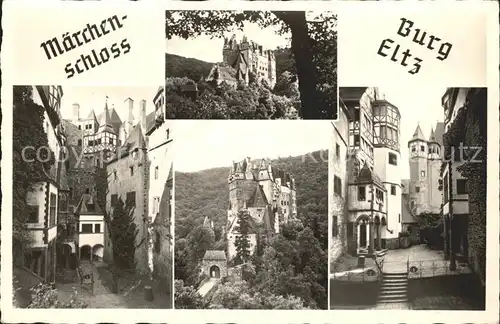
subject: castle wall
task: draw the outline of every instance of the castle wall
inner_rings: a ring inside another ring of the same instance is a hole
[[[230,186],[229,197],[232,211],[233,210],[239,211],[241,209],[246,208],[246,202],[251,196],[256,187],[256,181],[245,179],[237,180],[232,181],[229,185]]]
[[[108,164],[107,171],[111,175],[108,182],[109,192],[106,198],[106,210],[112,210],[111,197],[114,193],[126,203],[127,193],[134,193],[135,197],[135,207],[133,213],[133,218],[138,230],[136,238],[136,249],[135,253],[136,269],[139,273],[144,274],[148,273],[147,242],[147,229],[144,222],[144,217],[148,216],[148,192],[149,164],[146,159],[146,154],[142,151],[138,151],[137,155],[131,154]],[[105,249],[112,249],[111,244],[106,244]],[[116,179],[113,175],[116,170]],[[131,168],[133,168],[133,176],[131,173]]]
[[[440,170],[441,166],[441,160],[428,160],[428,184],[429,192],[428,194],[430,211],[436,214],[440,213],[441,206],[442,200],[442,193],[439,189]]]

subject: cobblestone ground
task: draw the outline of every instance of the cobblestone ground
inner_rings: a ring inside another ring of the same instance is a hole
[[[60,300],[69,300],[73,292],[76,291],[80,300],[87,302],[89,308],[147,308],[156,308],[167,309],[172,308],[171,293],[162,291],[153,284],[154,300],[149,302],[144,299],[144,284],[139,280],[131,282],[130,278],[124,278],[127,280],[119,280],[119,285],[121,288],[117,294],[112,293],[110,290],[111,273],[107,269],[107,265],[102,262],[94,262],[93,264],[82,262],[81,267],[86,271],[91,271],[94,276],[94,289],[93,293],[88,289],[80,287],[79,283],[72,283],[58,284],[57,289]],[[125,281],[129,281],[126,285]]]
[[[419,310],[481,310],[481,307],[473,301],[467,299],[460,296],[448,295],[443,295],[441,296],[435,296],[419,298],[415,299],[412,304],[412,309]]]

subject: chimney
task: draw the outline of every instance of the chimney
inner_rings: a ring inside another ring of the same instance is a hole
[[[140,124],[144,135],[146,132],[146,99],[145,101],[144,99],[140,101]]]
[[[73,118],[76,118],[74,119],[79,120],[80,118],[79,114],[80,108],[79,104],[77,103],[75,103],[72,105],[73,109]]]
[[[133,124],[134,119],[133,112],[134,101],[130,97],[126,99],[125,98],[126,107],[128,108],[127,129],[127,133],[130,134],[132,130],[134,125]]]

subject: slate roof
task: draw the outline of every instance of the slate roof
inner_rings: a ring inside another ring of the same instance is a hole
[[[105,105],[104,110],[100,115],[99,114],[100,118],[98,121],[99,125],[99,131],[103,130],[112,133],[117,133],[114,129],[111,122],[111,118],[107,103],[106,101]]]
[[[108,161],[108,163],[112,162],[116,160],[117,156],[123,157],[137,149],[142,149],[146,148],[146,143],[140,126],[137,124],[134,128],[121,147],[116,150],[120,150]]]
[[[247,207],[257,207],[255,208],[261,207],[265,207],[268,205],[268,201],[266,198],[265,194],[261,185],[257,185],[254,191],[250,197],[247,203]]]
[[[439,143],[442,147],[443,145],[443,136],[445,132],[445,126],[443,122],[438,122],[436,125],[434,132],[435,137],[438,144]]]
[[[207,250],[203,258],[205,260],[209,260],[226,261],[226,258],[225,251],[221,250]]]
[[[369,184],[373,183],[381,187],[385,192],[384,186],[381,180],[377,174],[369,168],[367,164],[364,164],[363,168],[360,170],[357,176],[354,180],[353,183],[358,184]]]
[[[89,214],[96,215],[103,214],[101,209],[97,203],[97,202],[96,198],[89,194],[83,194],[82,197],[75,210],[75,214],[82,215]]]
[[[426,140],[421,129],[419,125],[417,125],[417,127],[413,135],[411,140],[409,141],[415,141],[417,140],[426,141]]]

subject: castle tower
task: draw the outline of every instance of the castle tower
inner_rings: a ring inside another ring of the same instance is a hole
[[[428,146],[427,177],[428,181],[427,185],[428,191],[428,205],[430,213],[439,214],[442,200],[442,193],[439,189],[439,185],[441,162],[441,146],[439,136],[443,136],[439,132],[440,124],[439,122],[436,126],[437,136],[434,129],[432,129],[429,137]]]
[[[99,123],[99,127],[97,132],[96,141],[96,152],[100,153],[98,159],[102,159],[107,160],[111,153],[115,151],[117,146],[118,136],[113,128],[111,121],[111,117],[110,112],[108,108],[107,99],[106,100],[104,110],[101,116]],[[99,163],[99,161],[96,162]]]
[[[382,240],[389,241],[397,240],[402,227],[401,220],[401,196],[402,192],[401,179],[401,174],[399,166],[401,162],[400,153],[400,120],[401,116],[398,108],[384,99],[376,98],[373,103],[374,150],[375,172],[380,178],[386,192],[386,198],[383,202],[386,213],[385,221],[382,224],[380,233]]]
[[[409,153],[410,175],[410,186],[409,191],[410,203],[410,207],[414,213],[418,215],[427,209],[428,201],[428,186],[429,182],[428,175],[428,143],[423,134],[419,125],[418,125],[410,141],[408,141]]]

